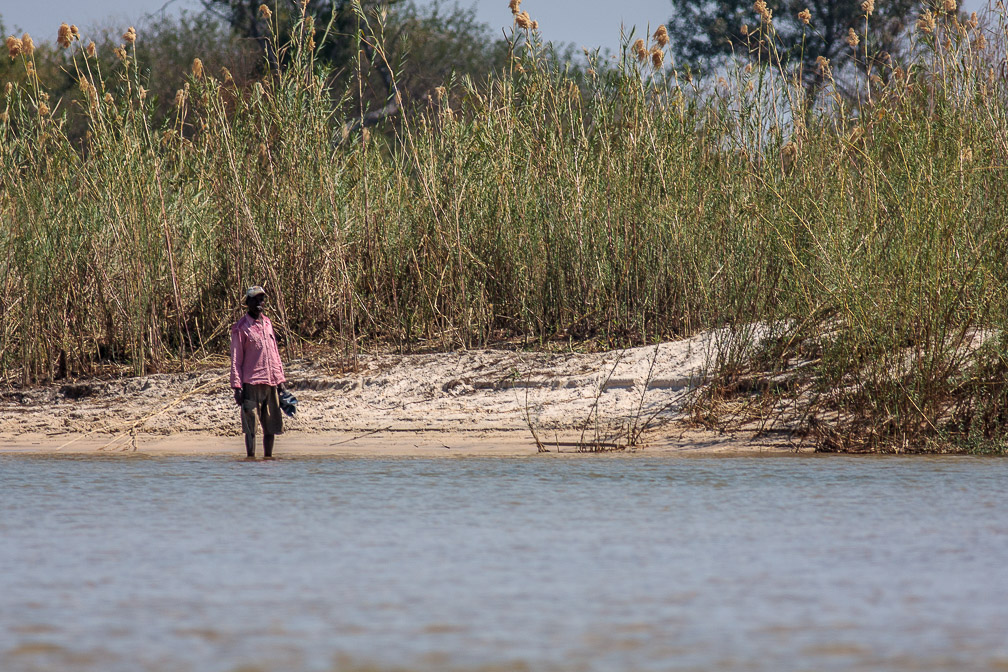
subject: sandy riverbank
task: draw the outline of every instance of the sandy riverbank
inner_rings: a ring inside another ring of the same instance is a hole
[[[627,446],[635,435],[634,452],[681,454],[767,451],[776,449],[764,443],[687,428],[681,421],[687,392],[696,383],[707,352],[708,335],[692,339],[606,353],[534,353],[492,349],[410,355],[361,355],[354,371],[344,371],[322,361],[300,360],[287,363],[288,385],[299,398],[299,413],[287,422],[285,435],[278,439],[277,455],[531,455],[539,452],[535,437],[550,453],[576,453],[580,443],[602,447]],[[238,415],[228,384],[226,367],[216,367],[190,372],[108,380],[82,380],[25,390],[11,389],[0,391],[0,451],[99,453],[133,451],[155,454],[229,454],[242,451]]]
[[[555,455],[569,456],[590,455],[569,444],[544,443],[545,452],[541,452],[529,434],[514,431],[496,432],[403,431],[399,432],[377,432],[365,435],[343,432],[290,432],[277,439],[276,457],[334,456],[339,457],[523,457]],[[72,455],[141,454],[156,456],[219,455],[243,456],[243,445],[239,436],[228,437],[201,433],[182,433],[163,435],[144,433],[116,438],[101,434],[29,434],[13,435],[5,433],[0,436],[0,453],[36,453]],[[646,455],[687,456],[694,455],[771,454],[785,452],[781,447],[746,441],[740,437],[700,431],[684,431],[659,441],[617,451],[605,451],[605,455]]]

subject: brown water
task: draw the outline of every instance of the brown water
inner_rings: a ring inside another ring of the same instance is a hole
[[[1008,668],[1008,461],[988,459],[741,458],[671,459],[595,457],[582,459],[288,459],[254,463],[222,458],[88,458],[0,455],[0,670],[204,671],[359,670],[1001,670]]]

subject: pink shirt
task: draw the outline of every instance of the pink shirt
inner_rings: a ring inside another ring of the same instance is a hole
[[[263,384],[275,386],[286,381],[271,321],[263,314],[258,320],[254,320],[247,314],[233,326],[231,332],[231,368],[230,379],[231,387],[236,389],[245,384]]]

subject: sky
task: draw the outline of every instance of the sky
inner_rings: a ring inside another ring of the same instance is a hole
[[[601,47],[617,52],[620,42],[620,25],[637,25],[640,36],[650,24],[652,30],[669,18],[671,7],[669,0],[523,0],[522,9],[528,11],[533,19],[538,20],[544,39],[590,48]],[[83,29],[96,26],[117,25],[127,26],[145,23],[144,16],[154,21],[161,11],[177,12],[183,9],[198,10],[201,6],[198,0],[37,0],[33,2],[4,0],[0,5],[0,14],[7,34],[29,32],[37,42],[48,39],[55,40],[60,22],[75,23]],[[495,35],[499,35],[502,27],[511,27],[513,21],[507,0],[459,0],[462,7],[476,6],[478,20],[490,25]]]

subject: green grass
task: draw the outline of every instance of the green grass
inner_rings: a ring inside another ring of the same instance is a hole
[[[359,91],[333,91],[305,42],[288,45],[289,67],[239,91],[218,72],[191,78],[175,119],[157,129],[132,55],[104,80],[87,70],[89,60],[73,45],[80,76],[99,91],[94,108],[81,96],[91,133],[81,147],[71,144],[63,117],[38,113],[45,94],[41,83],[13,87],[4,100],[6,119],[0,126],[0,366],[5,377],[26,383],[91,372],[97,363],[113,360],[140,372],[222,351],[245,285],[262,284],[271,292],[275,322],[294,353],[306,343],[352,350],[367,343],[469,347],[519,335],[531,340],[599,338],[610,344],[647,342],[721,328],[711,362],[715,383],[694,401],[697,409],[744,401],[747,418],[762,417],[768,429],[785,427],[824,450],[984,450],[1003,445],[1008,416],[1006,314],[1008,100],[1003,77],[989,68],[1005,50],[1002,40],[976,45],[977,30],[942,19],[935,34],[917,33],[905,63],[873,66],[870,95],[865,72],[844,75],[857,91],[843,96],[828,78],[814,105],[776,61],[741,64],[721,81],[703,82],[635,61],[630,50],[613,66],[595,60],[584,79],[574,80],[527,31],[516,31],[511,67],[484,82],[458,81],[383,130],[341,132]],[[381,23],[362,16],[363,34],[381,59]],[[760,34],[773,43],[777,35],[764,24]]]

